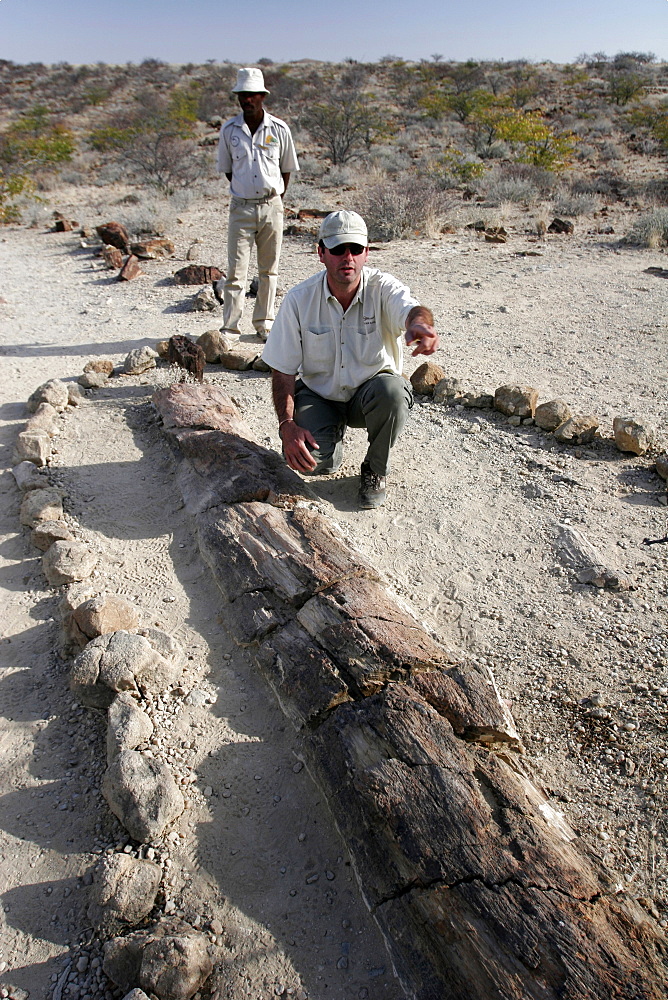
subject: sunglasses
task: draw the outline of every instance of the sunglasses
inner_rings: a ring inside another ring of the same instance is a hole
[[[362,254],[367,247],[353,243],[343,243],[336,246],[328,251],[331,254],[335,256],[343,256],[348,248],[353,256],[357,256]]]

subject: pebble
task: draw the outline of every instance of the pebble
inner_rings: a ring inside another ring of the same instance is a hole
[[[337,969],[347,969],[349,964],[347,956],[344,955],[339,958],[337,962]]]

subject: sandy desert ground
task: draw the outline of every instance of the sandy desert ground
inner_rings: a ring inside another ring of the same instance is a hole
[[[579,224],[573,236],[530,237],[518,218],[505,245],[490,245],[470,230],[423,240],[377,245],[370,262],[404,280],[421,301],[433,307],[443,341],[435,360],[469,389],[490,392],[509,381],[535,386],[542,402],[561,397],[576,411],[599,416],[601,439],[581,448],[564,447],[533,426],[514,427],[494,411],[446,408],[418,396],[409,426],[397,446],[387,504],[378,511],[358,511],[355,501],[363,433],[351,433],[344,465],[336,478],[311,480],[314,497],[432,631],[491,665],[523,735],[527,764],[581,836],[598,851],[620,882],[666,925],[668,906],[667,838],[668,545],[642,543],[667,535],[666,483],[655,473],[653,457],[619,453],[610,439],[613,417],[629,415],[654,425],[665,443],[668,426],[667,281],[646,269],[668,264],[662,251],[633,249]],[[151,403],[152,391],[175,380],[174,372],[161,362],[143,376],[116,376],[64,415],[49,475],[65,491],[69,523],[100,555],[95,590],[121,594],[136,603],[145,624],[158,623],[188,649],[192,693],[174,711],[165,710],[158,750],[184,779],[189,807],[157,854],[165,872],[160,904],[202,923],[222,956],[209,991],[230,1000],[286,995],[324,1000],[399,1000],[402,994],[323,800],[302,765],[299,740],[245,655],[227,636],[215,586],[199,558]],[[120,284],[76,234],[6,226],[0,235],[1,642],[1,668],[0,977],[2,996],[92,998],[120,996],[99,969],[100,943],[92,936],[86,914],[91,874],[102,853],[137,849],[107,809],[98,789],[104,764],[104,719],[72,701],[60,647],[59,594],[47,585],[27,530],[19,526],[20,495],[10,471],[15,438],[27,417],[25,400],[50,377],[75,382],[87,361],[103,357],[120,365],[129,350],[179,333],[194,337],[220,325],[220,317],[188,311],[192,290],[170,281],[196,238],[201,263],[224,265],[226,199],[193,203],[175,226],[176,259],[143,264],[143,277]],[[207,367],[205,378],[226,388],[261,443],[280,448],[266,374]],[[576,526],[633,585],[616,593],[578,583],[561,559],[556,539],[562,523]],[[92,228],[114,216],[98,189],[52,192],[52,206]],[[320,268],[309,238],[286,238],[280,282],[286,288]],[[255,343],[247,314],[244,341]]]

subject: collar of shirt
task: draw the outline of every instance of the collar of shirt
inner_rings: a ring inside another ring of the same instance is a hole
[[[349,310],[356,302],[362,302],[364,289],[366,284],[367,274],[367,268],[363,267],[360,277],[360,282],[356,292],[348,308]],[[339,305],[341,305],[329,288],[327,277],[327,273],[325,270],[323,278],[323,285],[325,298],[328,302],[331,300]]]
[[[257,135],[260,130],[267,128],[271,126],[271,117],[265,108],[263,111],[263,118],[258,127],[255,133],[252,134],[249,127],[246,123],[242,112],[235,117],[234,122],[235,127],[241,127],[249,136],[253,135]]]

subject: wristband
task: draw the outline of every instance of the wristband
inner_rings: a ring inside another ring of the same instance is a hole
[[[280,429],[285,423],[293,421],[293,418],[285,418],[279,422],[278,429],[280,432]]]

